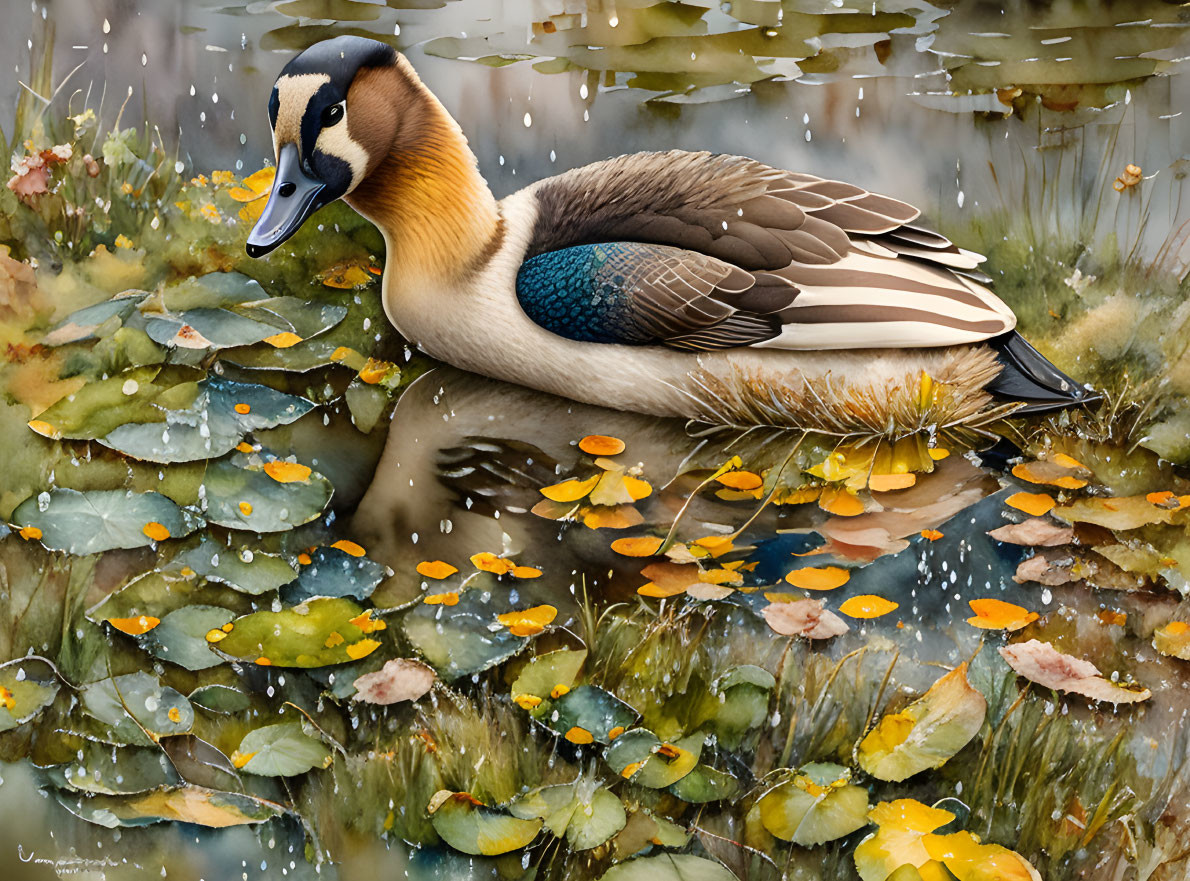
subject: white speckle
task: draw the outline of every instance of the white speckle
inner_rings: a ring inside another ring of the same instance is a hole
[[[139,388],[138,382],[132,378],[124,382],[122,386],[122,392],[126,395],[135,395]]]

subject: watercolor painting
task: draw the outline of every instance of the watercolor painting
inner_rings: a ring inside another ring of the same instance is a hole
[[[0,96],[0,434],[0,862],[16,879],[490,879],[504,881],[1181,881],[1190,877],[1190,215],[1182,190],[1190,169],[1190,4],[1165,0],[227,0],[6,0]]]

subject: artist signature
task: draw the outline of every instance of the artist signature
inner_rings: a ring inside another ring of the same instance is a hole
[[[102,868],[114,868],[122,865],[108,857],[100,859],[92,859],[77,857],[48,859],[37,857],[33,850],[27,856],[24,852],[23,845],[18,844],[18,857],[22,863],[31,863],[51,866],[60,875],[78,874],[84,872]]]

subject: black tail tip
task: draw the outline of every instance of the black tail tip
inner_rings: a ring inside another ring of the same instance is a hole
[[[1024,404],[1015,413],[1021,415],[1051,412],[1071,407],[1090,405],[1102,400],[1102,394],[1077,382],[1060,370],[1024,339],[1019,333],[1013,331],[989,341],[1002,367],[1000,374],[986,386],[987,390],[996,396]]]

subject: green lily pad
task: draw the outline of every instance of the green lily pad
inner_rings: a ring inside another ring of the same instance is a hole
[[[208,467],[205,477],[204,513],[211,522],[230,528],[249,530],[260,533],[285,531],[318,518],[334,493],[329,480],[313,471],[305,481],[279,482],[268,475],[258,457],[237,455],[227,459],[219,460]]]
[[[51,781],[59,787],[87,793],[117,795],[144,792],[164,786],[176,785],[182,782],[166,755],[158,748],[127,747],[116,749],[106,744],[88,743],[80,750],[81,756],[69,764],[51,768],[47,773]]]
[[[127,370],[106,379],[89,382],[77,391],[60,400],[41,413],[32,423],[40,433],[58,438],[81,439],[101,438],[123,425],[146,423],[160,424],[166,419],[166,410],[190,407],[199,395],[200,373],[187,367],[150,365]]]
[[[197,786],[184,785],[176,787],[169,787],[131,796],[70,796],[58,792],[57,799],[68,811],[86,821],[109,828],[139,826],[168,821],[176,821],[216,828],[260,823],[286,813],[282,805],[248,795],[212,790]]]
[[[927,692],[900,712],[885,715],[856,747],[855,758],[864,770],[878,779],[897,782],[925,770],[940,767],[973,739],[979,731],[986,715],[987,703],[982,694],[971,685],[967,677],[967,664],[963,663],[936,681]]]
[[[322,598],[278,611],[261,611],[236,619],[225,636],[210,635],[218,652],[231,658],[282,667],[318,667],[351,662],[369,654],[381,644],[369,635],[384,628],[384,622],[373,619],[355,602],[343,598]]]
[[[59,682],[51,666],[39,658],[20,658],[0,665],[0,732],[8,731],[32,719],[53,702],[60,688]]]
[[[58,346],[103,335],[102,330],[110,325],[113,330],[121,325],[149,294],[142,291],[130,291],[119,295],[115,298],[78,310],[70,314],[51,330],[43,340],[43,344],[49,346]]]
[[[689,773],[667,788],[670,793],[683,801],[694,804],[700,804],[733,799],[740,793],[741,784],[735,777],[723,771],[700,764]]]
[[[323,742],[306,734],[299,722],[287,722],[254,729],[243,738],[232,760],[242,771],[263,776],[293,776],[304,773],[312,769],[325,767],[331,759],[331,752]]]
[[[217,684],[198,687],[187,696],[190,702],[205,709],[222,714],[238,713],[251,707],[251,699],[245,694],[239,690],[229,686]]]
[[[639,716],[634,709],[603,689],[589,685],[582,685],[570,691],[553,702],[551,711],[540,720],[557,733],[575,743],[608,743],[613,739],[612,732],[616,729],[624,730],[636,723]]]
[[[775,679],[767,670],[751,665],[743,665],[731,669],[714,683],[705,703],[704,715],[722,744],[729,749],[737,749],[748,732],[760,726],[769,715],[770,694],[775,685]]]
[[[52,489],[26,499],[14,512],[12,521],[20,527],[34,527],[41,530],[41,542],[48,547],[76,555],[93,554],[115,549],[127,549],[149,546],[155,539],[149,534],[161,535],[157,527],[163,528],[172,539],[188,535],[202,525],[202,519],[187,509],[180,507],[167,497],[155,492],[139,494],[120,490],[80,492],[68,489]]]
[[[457,606],[418,604],[405,616],[402,625],[405,636],[424,659],[437,670],[443,680],[449,681],[485,670],[513,656],[528,644],[528,638],[515,636],[506,628],[494,625],[491,594],[478,588],[461,591]]]
[[[301,299],[296,297],[276,297],[250,302],[235,307],[231,310],[243,317],[264,322],[294,334],[304,340],[310,339],[333,328],[347,316],[348,310],[345,306]]]
[[[390,573],[387,567],[364,556],[358,557],[333,547],[322,547],[311,554],[311,562],[303,567],[297,579],[281,588],[280,594],[282,601],[288,604],[295,604],[316,597],[349,597],[361,601],[369,598],[376,588]]]
[[[868,824],[868,793],[866,789],[850,783],[851,772],[843,766],[829,763],[815,763],[802,767],[799,774],[769,790],[758,801],[755,808],[765,829],[776,838],[808,847],[841,838]]]
[[[427,808],[434,829],[449,846],[461,852],[474,855],[494,856],[518,850],[529,844],[537,835],[543,824],[542,819],[522,819],[479,803],[467,793],[454,793],[444,790],[435,794]]]
[[[198,545],[179,554],[161,568],[163,572],[181,576],[187,568],[209,581],[225,584],[241,593],[258,595],[277,589],[293,580],[298,574],[297,570],[282,557],[245,547],[239,548],[229,547],[205,535]]]
[[[238,272],[213,272],[197,277],[193,277],[164,289],[159,298],[160,306],[167,311],[176,312],[199,308],[215,308],[231,306],[268,299],[268,295],[258,281]],[[152,299],[147,305],[154,304]]]
[[[206,669],[223,663],[224,659],[210,650],[206,636],[209,632],[220,628],[235,619],[235,613],[222,607],[203,605],[189,605],[166,614],[158,625],[141,637],[142,645],[154,656],[193,671]]]
[[[683,828],[665,818],[639,806],[628,818],[625,828],[616,836],[612,843],[616,860],[622,860],[632,856],[647,848],[655,845],[670,848],[682,848],[689,842],[689,835]]]
[[[605,752],[605,760],[617,774],[639,785],[656,789],[667,788],[680,781],[694,770],[698,763],[706,737],[700,732],[688,736],[674,743],[664,743],[650,730],[639,728],[625,733],[616,738]]]
[[[364,383],[357,379],[352,381],[344,393],[344,399],[348,407],[353,424],[362,432],[369,433],[378,423],[390,401],[387,390],[383,386]]]
[[[96,623],[117,619],[137,618],[144,615],[162,619],[174,610],[196,604],[219,606],[225,608],[236,608],[245,602],[243,598],[228,588],[215,584],[206,584],[196,578],[171,577],[154,569],[135,578],[87,611],[87,618]]]
[[[101,443],[135,458],[164,464],[217,458],[232,450],[250,432],[290,424],[315,407],[312,401],[256,384],[235,382],[213,376],[198,383],[198,394],[186,408],[165,410],[163,421],[122,424],[99,439]]]
[[[620,799],[608,790],[587,781],[541,787],[516,798],[509,806],[509,812],[515,817],[523,819],[542,819],[549,831],[557,837],[565,836],[572,851],[588,850],[602,845],[622,830],[626,823],[626,813]]]
[[[511,693],[514,697],[525,694],[534,696],[544,700],[549,699],[554,689],[560,685],[567,689],[571,689],[588,655],[587,650],[561,649],[536,656],[529,661],[512,684]]]
[[[601,877],[600,881],[738,881],[735,875],[720,863],[693,855],[664,853],[632,859],[614,866]]]
[[[142,746],[153,746],[153,741],[145,732],[157,736],[186,733],[194,723],[194,712],[188,700],[176,690],[163,685],[151,674],[139,672],[97,681],[85,686],[80,691],[82,711],[109,727],[116,738],[125,743]]]

